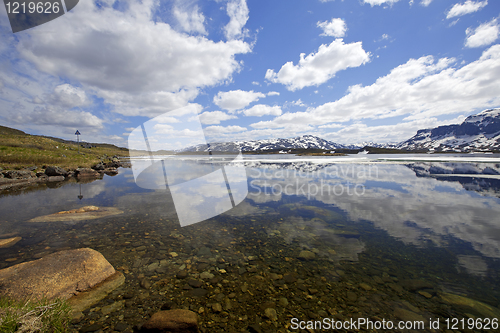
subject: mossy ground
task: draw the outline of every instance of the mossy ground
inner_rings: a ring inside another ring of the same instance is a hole
[[[100,161],[105,154],[110,157],[115,156],[128,156],[128,150],[111,145],[98,145],[97,147],[87,148],[80,147],[80,152],[77,144],[59,142],[49,138],[24,134],[13,133],[5,134],[0,132],[0,167],[4,169],[18,169],[35,166],[40,170],[43,166],[54,165],[69,169],[75,169],[79,167],[90,167]]]
[[[48,333],[60,333],[67,332],[70,319],[71,308],[66,301],[60,300],[54,300],[50,301],[46,300],[36,301],[15,301],[2,295],[0,298],[0,332],[5,333],[18,332],[29,333],[33,332]]]

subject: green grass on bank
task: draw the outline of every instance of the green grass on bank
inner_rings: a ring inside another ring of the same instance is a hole
[[[67,332],[70,319],[71,308],[66,301],[60,300],[52,300],[54,301],[43,300],[34,302],[30,301],[15,301],[2,295],[0,298],[0,332],[5,333],[17,332],[30,333],[34,332],[45,333],[60,333]]]
[[[75,169],[79,167],[90,167],[101,161],[106,154],[108,157],[117,156],[128,156],[128,149],[106,144],[97,144],[97,147],[89,148],[80,147],[80,154],[78,151],[78,144],[62,140],[30,135],[20,131],[0,126],[0,167],[4,169],[18,169],[35,166],[40,169],[44,166],[54,165],[69,169]]]

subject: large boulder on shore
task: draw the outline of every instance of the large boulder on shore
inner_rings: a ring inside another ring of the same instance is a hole
[[[58,298],[67,299],[91,288],[114,274],[115,270],[111,264],[106,260],[102,254],[90,248],[79,249],[62,251],[54,253],[40,259],[23,263],[0,270],[0,293],[19,300],[24,299],[38,299],[45,298],[49,299]]]
[[[160,311],[155,313],[142,327],[143,329],[158,332],[198,332],[198,315],[190,310],[178,309],[174,309],[176,310]]]
[[[25,170],[27,169],[23,170],[11,170],[4,172],[4,176],[7,178],[14,179],[25,179],[36,178],[36,174],[30,170]]]
[[[57,166],[48,166],[45,170],[45,174],[50,177],[51,176],[62,176],[66,177],[68,174],[68,172],[62,168],[61,168]]]

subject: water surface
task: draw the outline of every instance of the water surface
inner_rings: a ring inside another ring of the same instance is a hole
[[[131,169],[120,169],[119,175],[88,183],[66,182],[55,188],[43,186],[5,193],[0,197],[0,238],[21,236],[22,240],[12,247],[0,250],[0,269],[63,249],[89,247],[100,251],[115,268],[124,272],[126,283],[87,312],[83,320],[73,326],[76,330],[97,322],[104,331],[112,331],[118,322],[134,327],[162,308],[185,308],[198,312],[203,331],[293,331],[292,318],[303,320],[370,318],[374,320],[439,320],[443,326],[447,318],[484,318],[485,314],[468,306],[443,301],[442,295],[459,295],[470,302],[479,301],[497,311],[500,303],[500,198],[500,164],[494,156],[474,160],[472,155],[465,160],[446,156],[431,160],[427,156],[390,162],[378,160],[381,156],[350,156],[342,159],[275,156],[245,156],[248,192],[246,199],[234,208],[213,218],[184,227],[180,226],[171,193],[167,190],[148,190],[137,187]],[[123,210],[123,214],[102,219],[76,222],[30,223],[31,218],[87,205],[113,206]],[[105,316],[101,308],[116,302],[124,303],[115,311]]]

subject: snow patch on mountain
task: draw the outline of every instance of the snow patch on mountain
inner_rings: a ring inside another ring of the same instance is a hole
[[[454,151],[466,152],[479,151],[485,151],[495,149],[500,149],[500,109],[489,109],[468,117],[460,124],[441,126],[431,129],[427,129],[419,130],[415,136],[398,144],[396,148],[408,150]]]

